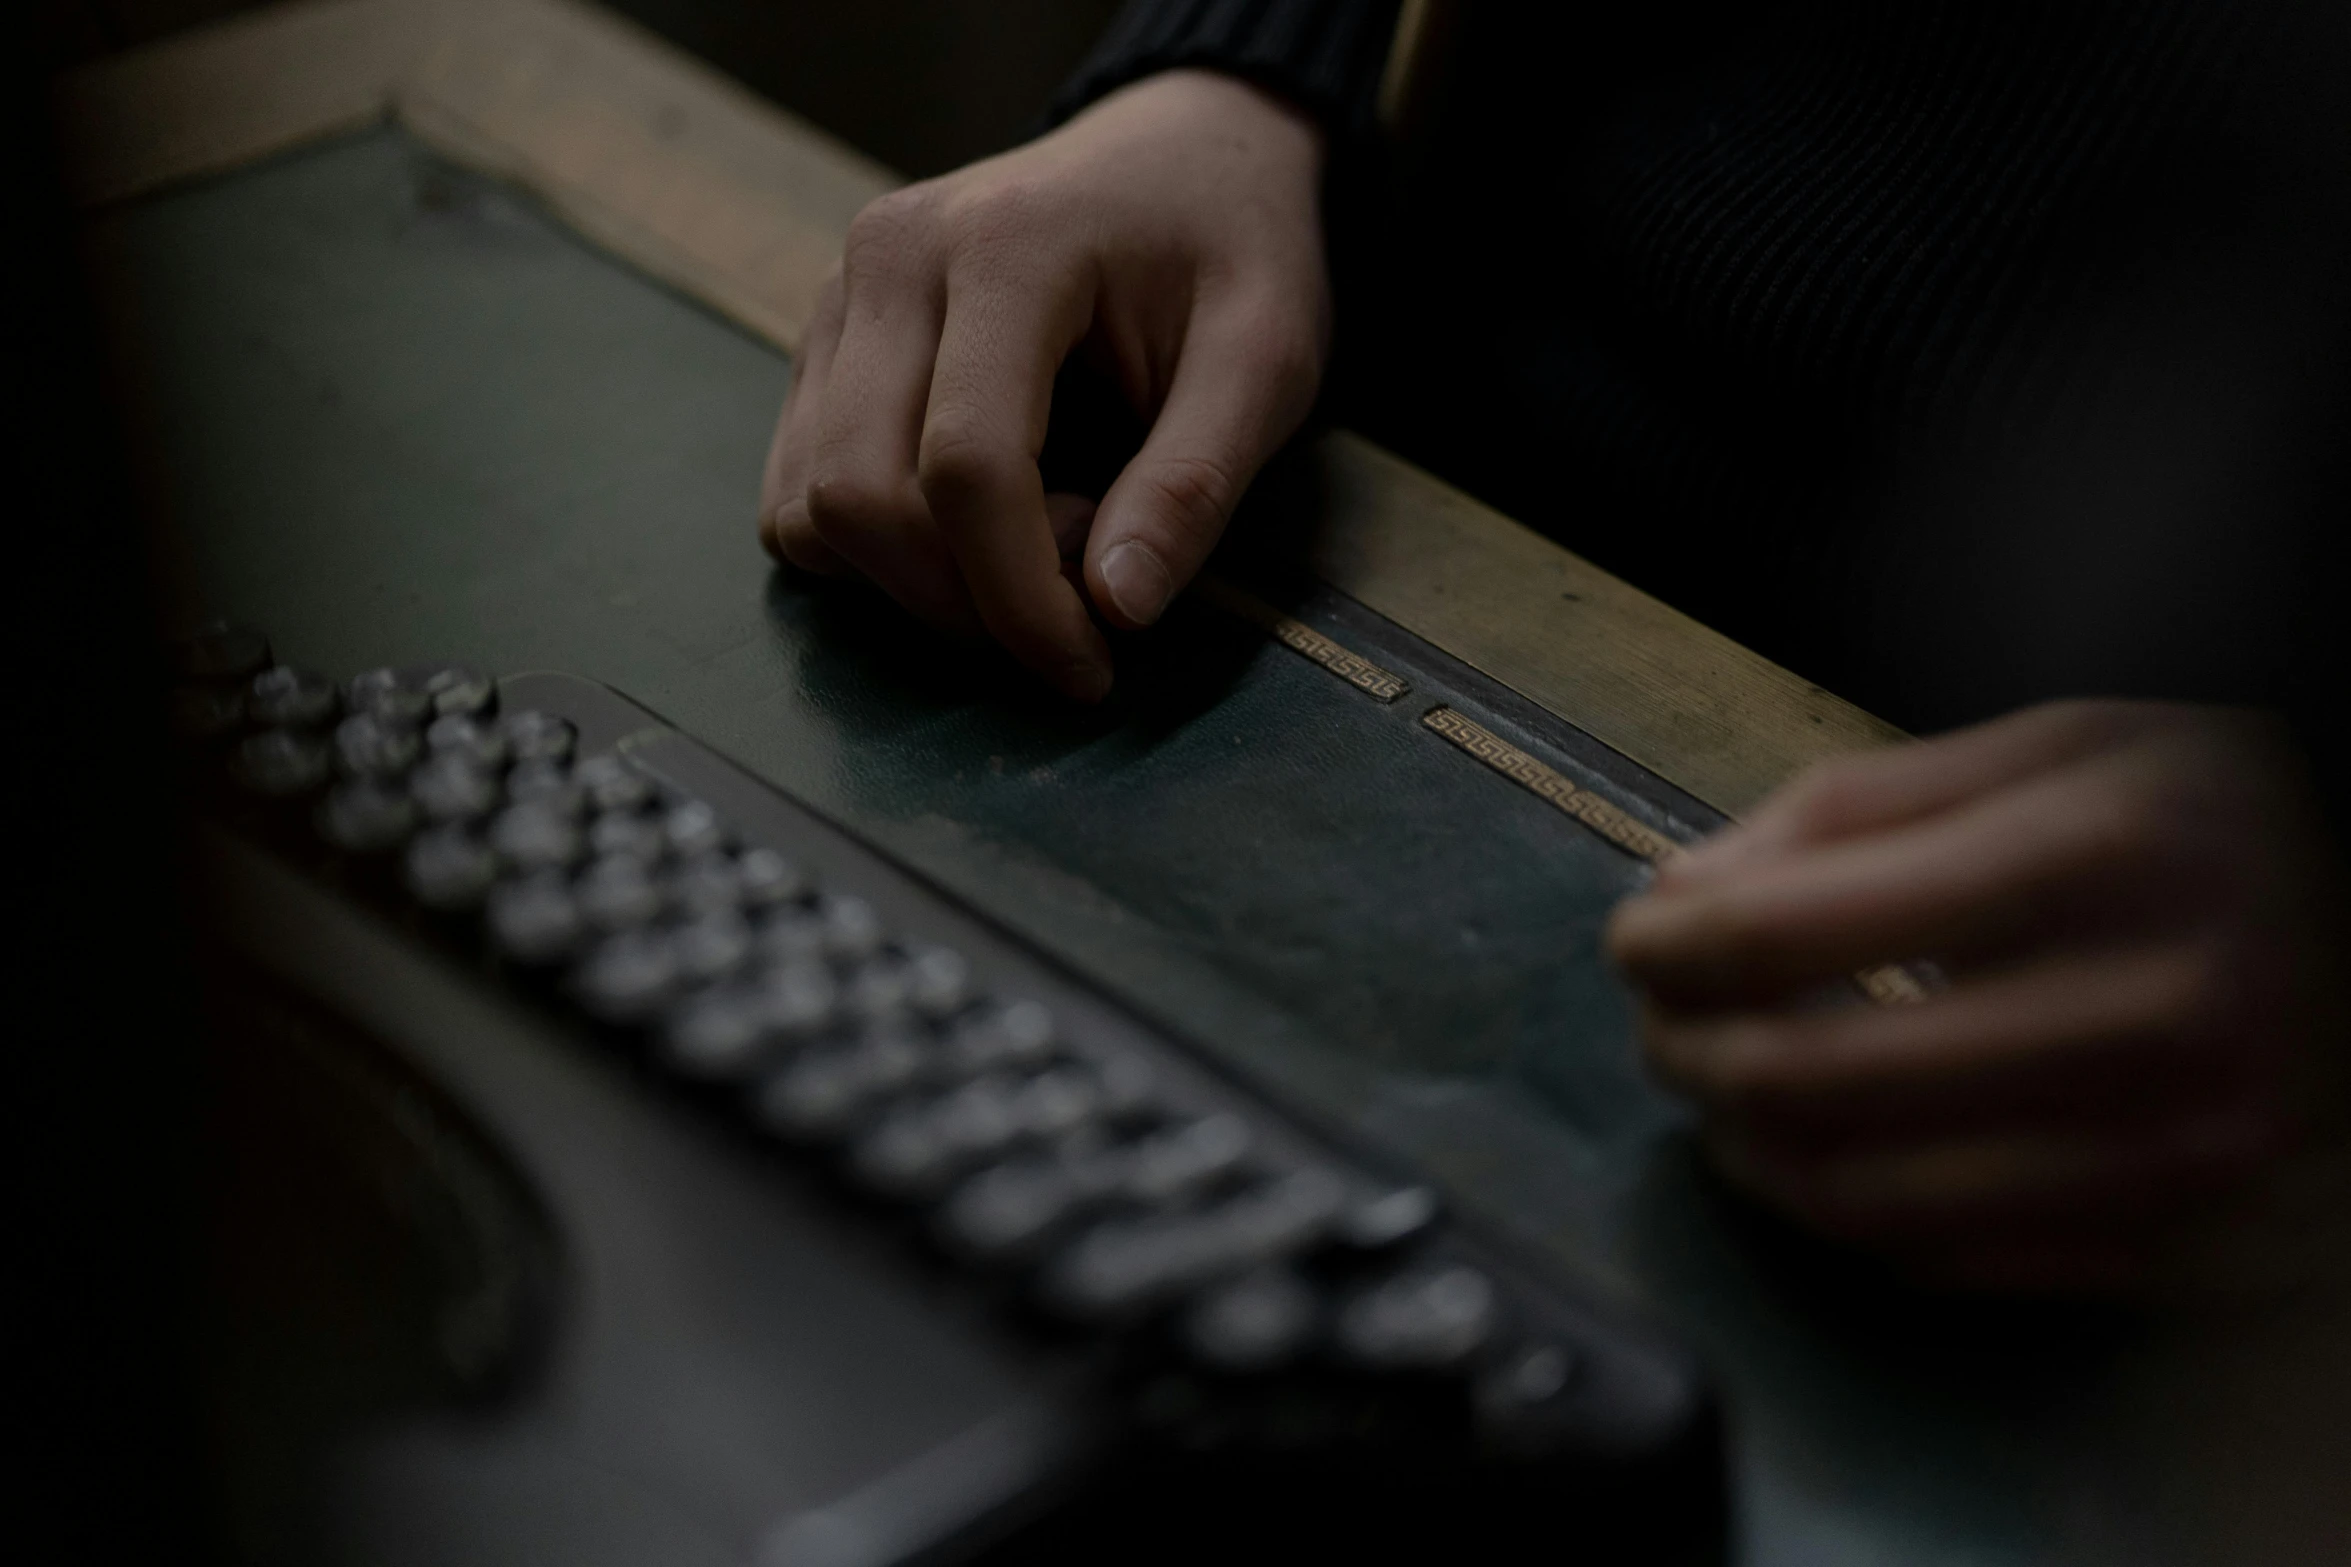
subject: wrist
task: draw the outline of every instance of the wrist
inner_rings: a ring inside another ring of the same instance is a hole
[[[1112,121],[1147,124],[1159,130],[1206,136],[1283,160],[1319,180],[1327,154],[1328,135],[1316,117],[1283,96],[1235,75],[1208,68],[1182,67],[1148,75],[1103,97],[1070,122],[1067,131],[1093,122]]]

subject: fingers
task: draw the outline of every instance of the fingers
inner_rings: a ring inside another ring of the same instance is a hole
[[[1050,492],[1045,497],[1046,516],[1058,552],[1066,565],[1070,558],[1081,554],[1097,509],[1097,503],[1089,497],[1067,492]]]
[[[2012,948],[2030,934],[2055,928],[2093,900],[2128,902],[2132,884],[2157,873],[2160,830],[2061,773],[1991,795],[1963,809],[1885,833],[1837,842],[1732,873],[1658,887],[1618,908],[1607,933],[1614,956],[1641,984],[1669,1005],[1694,1008],[1788,997],[1869,965],[1924,955],[1995,953]]]
[[[1752,819],[1720,833],[1660,868],[1659,883],[1669,887],[1736,872],[1795,850],[1904,825],[1955,808],[1990,791],[2091,754],[2155,719],[2150,711],[2122,703],[2055,703],[2037,707],[1945,737],[1819,765],[1771,797]]]
[[[842,286],[837,268],[821,291],[804,337],[763,470],[760,516],[760,539],[771,555],[806,570],[837,576],[851,570],[817,535],[806,504],[806,476],[814,435],[815,414],[842,328]]]
[[[1061,568],[1061,553],[1036,460],[1045,440],[1055,373],[1089,321],[1093,300],[1082,278],[1073,273],[1039,275],[990,251],[980,251],[958,266],[950,282],[948,310],[919,437],[919,489],[987,630],[1021,662],[1079,701],[1099,701],[1113,679],[1109,649]]]
[[[919,187],[886,196],[865,209],[852,225],[844,263],[843,326],[823,383],[805,495],[813,528],[823,543],[916,615],[937,625],[965,630],[977,626],[963,582],[916,482],[915,464],[944,315],[944,288],[923,217],[925,197]]]
[[[2049,1129],[2239,1104],[2263,1074],[2260,1048],[2215,1049],[2233,1012],[2222,958],[2192,943],[2108,955],[2059,957],[2025,969],[1976,979],[1914,1006],[1693,1016],[1651,1008],[1645,1016],[1644,1040],[1659,1075],[1717,1115],[1828,1145],[1943,1135],[1965,1127],[2022,1122]]]
[[[1319,374],[1320,348],[1312,321],[1276,304],[1236,299],[1201,309],[1189,328],[1166,400],[1143,447],[1106,494],[1086,549],[1085,575],[1091,597],[1106,618],[1125,630],[1151,625],[1212,551],[1244,490],[1268,458],[1294,432],[1312,405]]]

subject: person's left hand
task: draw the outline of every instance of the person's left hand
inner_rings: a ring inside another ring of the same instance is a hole
[[[1609,930],[1613,952],[1643,992],[1646,1041],[1655,1068],[1699,1104],[1709,1149],[1734,1183],[1816,1229],[1872,1249],[1925,1280],[1979,1287],[2101,1291],[2147,1284],[2174,1262],[2187,1232],[2301,1140],[2339,1071],[2347,1008],[2337,854],[2291,747],[2271,721],[2222,709],[2111,702],[2052,704],[1944,738],[1820,768],[1772,799],[1752,820],[1666,865],[1651,892],[1621,907]],[[1913,1005],[1823,1004],[1855,970],[1918,957],[1936,959],[1951,983]]]

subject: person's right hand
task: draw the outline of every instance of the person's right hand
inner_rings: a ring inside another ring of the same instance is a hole
[[[1079,700],[1099,700],[1112,684],[1111,655],[1084,602],[1122,630],[1150,625],[1210,552],[1248,482],[1305,417],[1317,392],[1329,331],[1329,296],[1320,225],[1321,132],[1304,115],[1236,79],[1186,70],[1126,87],[1034,144],[877,199],[851,225],[843,263],[809,328],[765,467],[761,532],[769,551],[811,572],[864,574],[915,614],[941,627],[986,630],[1036,673]],[[1151,428],[1140,450],[1095,509],[1079,498],[1045,494],[1038,467],[1057,369],[1078,348],[1107,370]],[[1083,542],[1082,591],[1062,566]]]

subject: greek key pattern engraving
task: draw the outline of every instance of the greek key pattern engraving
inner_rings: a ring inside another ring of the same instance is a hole
[[[1440,705],[1424,716],[1423,724],[1492,769],[1513,780],[1589,827],[1616,847],[1645,860],[1656,861],[1676,851],[1676,844],[1591,791],[1580,789],[1570,779],[1452,709]]]
[[[1366,660],[1308,626],[1230,584],[1204,575],[1196,580],[1197,590],[1211,603],[1264,629],[1273,639],[1383,703],[1392,703],[1410,690],[1409,684],[1397,675]]]
[[[1884,964],[1859,971],[1853,976],[1855,983],[1869,1000],[1880,1005],[1896,1005],[1916,1003],[1926,999],[1930,989],[1911,969],[1899,964]]]

